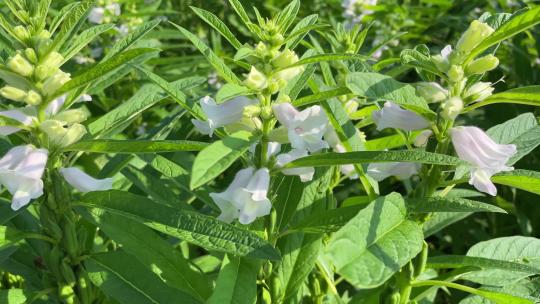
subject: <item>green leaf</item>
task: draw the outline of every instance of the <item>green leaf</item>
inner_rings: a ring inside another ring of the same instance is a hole
[[[486,269],[496,269],[520,272],[531,275],[536,274],[540,274],[540,269],[528,265],[501,260],[479,257],[475,257],[458,255],[442,255],[428,258],[426,267],[431,268],[457,268],[467,266],[471,266]]]
[[[381,197],[362,210],[332,237],[326,251],[327,257],[334,265],[338,273],[354,286],[360,288],[373,288],[382,284],[420,252],[422,248],[423,238],[422,230],[419,224],[406,218],[407,212],[405,203],[402,197],[395,192],[385,197]]]
[[[406,49],[402,51],[400,55],[401,61],[403,65],[412,67],[430,72],[436,75],[442,76],[440,72],[433,62],[429,56],[419,51],[417,46],[413,49]]]
[[[281,33],[286,33],[291,24],[293,23],[298,13],[300,6],[300,1],[298,0],[293,0],[282,10],[274,17],[274,21],[275,19],[277,24]]]
[[[295,67],[310,64],[322,62],[334,61],[341,60],[362,60],[364,61],[370,58],[363,55],[355,54],[335,54],[329,53],[327,54],[321,54],[315,55],[308,57],[302,59],[293,64],[278,69],[278,71],[284,70]]]
[[[217,73],[224,79],[228,82],[240,85],[241,82],[231,69],[201,40],[195,35],[190,32],[186,29],[178,25],[171,23],[174,26],[187,38],[191,41],[196,48],[202,53],[211,65],[215,68]]]
[[[217,279],[215,288],[211,296],[206,303],[211,304],[233,303],[238,304],[251,304],[256,302],[257,298],[257,277],[260,266],[259,262],[245,258],[232,257],[225,254],[220,272]]]
[[[215,99],[218,104],[234,98],[236,97],[243,96],[253,95],[254,93],[249,88],[236,84],[229,83],[224,85],[220,88],[216,94]]]
[[[216,30],[226,39],[230,42],[232,46],[238,49],[242,47],[242,45],[235,36],[230,30],[217,16],[210,12],[196,7],[190,6],[191,9],[203,20],[211,26]]]
[[[80,26],[85,20],[88,10],[93,6],[93,1],[84,1],[80,2],[69,11],[61,27],[59,32],[54,36],[54,39],[49,49],[60,51],[64,45],[74,34]]]
[[[472,212],[436,212],[430,216],[423,226],[424,236],[427,237],[432,235],[440,231],[446,227],[459,221],[473,214]]]
[[[346,81],[347,87],[356,95],[377,100],[388,100],[400,105],[408,109],[429,117],[433,117],[436,115],[429,108],[426,101],[416,93],[416,89],[411,85],[399,82],[388,76],[377,73],[357,72],[348,75]]]
[[[173,299],[182,299],[182,303],[201,303],[188,295],[163,283],[159,277],[146,268],[137,260],[133,257],[121,251],[111,252],[96,254],[85,260],[85,264],[90,280],[107,295],[122,303],[132,303],[141,304],[151,303],[153,304],[166,303]]]
[[[467,256],[493,259],[506,261],[523,264],[535,268],[540,268],[540,240],[532,237],[516,236],[510,237],[502,237],[478,243],[471,247],[467,253]],[[523,272],[516,270],[485,269],[469,273],[464,275],[462,278],[468,280],[482,284],[496,286],[503,286],[517,281],[530,275],[530,273]]]
[[[540,86],[537,85],[533,86],[529,86],[512,89],[500,93],[494,94],[490,96],[482,101],[473,104],[465,108],[462,112],[467,112],[487,105],[499,103],[509,103],[529,105],[536,106],[540,106]]]
[[[333,89],[316,93],[312,95],[307,96],[297,99],[292,104],[297,107],[308,105],[333,98],[348,94],[350,94],[350,90],[344,86],[339,88]]]
[[[104,24],[102,25],[97,25],[88,29],[87,29],[77,36],[67,49],[62,52],[64,58],[63,63],[67,62],[71,58],[76,55],[92,41],[97,37],[103,33],[115,27],[113,24]]]
[[[468,62],[489,48],[503,41],[540,23],[540,7],[535,7],[526,12],[513,17],[498,28],[489,36],[485,39],[469,53],[466,61]]]
[[[239,0],[228,0],[228,1],[232,8],[233,8],[244,24],[252,33],[259,33],[259,31],[258,26],[251,22],[251,21],[245,10]]]
[[[496,142],[500,144],[516,144],[518,152],[508,161],[508,165],[513,165],[520,159],[535,149],[540,143],[540,127],[537,122],[536,117],[531,113],[525,113],[489,129],[486,133]]]
[[[491,178],[492,182],[508,186],[513,187],[534,193],[540,195],[540,173],[535,171],[523,170],[520,169],[507,172],[503,172],[496,175]]]
[[[407,207],[410,212],[430,213],[433,212],[488,212],[507,213],[506,211],[496,206],[476,201],[463,198],[430,197],[432,198],[407,199]]]
[[[122,154],[143,153],[161,153],[183,151],[199,151],[205,148],[208,144],[203,142],[199,142],[182,140],[124,140],[102,139],[95,140],[80,141],[63,149],[65,151],[77,151],[97,153],[118,153]]]
[[[246,131],[239,131],[221,140],[215,142],[201,151],[197,156],[193,165],[190,186],[191,190],[197,188],[209,182],[223,172],[248,150],[248,148],[260,138],[261,134],[252,134]]]
[[[105,61],[122,52],[127,49],[131,46],[135,44],[137,41],[143,37],[153,29],[160,23],[160,19],[149,21],[141,24],[134,29],[129,31],[129,33],[116,42],[109,51],[108,51],[103,59]]]
[[[417,150],[412,150],[408,151],[363,151],[340,153],[330,152],[332,153],[325,153],[303,157],[288,164],[283,168],[291,168],[317,166],[325,166],[340,165],[360,163],[387,162],[414,162],[428,164],[457,166],[466,164],[463,161],[455,157],[441,154],[433,153]]]
[[[147,48],[139,48],[130,50],[112,57],[108,60],[95,66],[79,75],[73,78],[60,88],[55,94],[59,96],[72,90],[89,84],[94,81],[100,79],[100,78],[122,66],[128,62],[140,56],[150,53],[154,53],[158,50]]]
[[[178,209],[156,203],[144,197],[125,192],[115,190],[102,192],[91,192],[84,195],[81,199],[79,204],[89,208],[97,208],[126,217],[161,232],[205,248],[233,254],[240,256],[246,256],[254,258],[275,260],[280,258],[278,252],[268,243],[253,233],[249,231],[226,224],[214,218],[197,213]]]
[[[2,303],[17,304],[23,304],[28,303],[27,301],[29,300],[25,294],[24,290],[22,289],[10,288],[12,289],[5,289],[0,291],[0,302]]]
[[[296,47],[303,39],[308,33],[310,31],[315,28],[314,26],[318,19],[318,14],[314,14],[305,17],[298,22],[292,30],[290,35],[285,39],[286,47],[289,49],[295,49]]]
[[[356,205],[355,206],[341,207],[341,208],[326,210],[310,214],[299,223],[288,230],[291,231],[301,231],[301,232],[318,234],[334,232],[338,230],[358,214],[357,213],[366,206]]]
[[[109,213],[99,209],[91,209],[90,212],[79,212],[83,217],[93,223],[112,239],[122,245],[122,249],[133,256],[149,270],[153,272],[163,280],[168,285],[188,293],[190,298],[191,296],[201,302],[205,300],[210,292],[210,286],[204,275],[192,268],[189,263],[170,243],[160,237],[149,228],[137,222],[115,214]]]

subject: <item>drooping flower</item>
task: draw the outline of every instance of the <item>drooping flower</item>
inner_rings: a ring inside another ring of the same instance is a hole
[[[310,152],[316,152],[328,147],[328,144],[322,139],[325,133],[328,125],[328,120],[323,110],[318,106],[312,106],[300,112],[293,106],[289,103],[281,103],[273,106],[274,113],[279,122],[288,130],[288,138],[293,148],[301,150],[306,150]]]
[[[372,117],[374,121],[377,126],[377,130],[382,130],[386,128],[395,128],[400,129],[406,131],[410,131],[423,129],[429,127],[429,122],[421,116],[411,111],[403,109],[398,105],[394,103],[390,102],[385,102],[383,109],[372,112]]]
[[[382,162],[380,163],[371,163],[368,167],[367,174],[377,181],[381,181],[391,176],[395,176],[401,180],[409,178],[415,174],[417,174],[419,169],[420,169],[421,165],[417,163],[405,162]]]
[[[59,171],[64,178],[67,182],[69,184],[79,191],[81,192],[102,191],[112,189],[113,178],[97,179],[92,177],[76,167],[60,168]]]
[[[33,199],[40,197],[43,193],[43,181],[41,180],[47,161],[48,155],[48,151],[44,149],[38,149],[30,145],[17,146],[9,150],[0,160],[0,182],[12,195],[12,202],[11,206],[13,210],[17,210],[26,205]]]
[[[252,223],[257,217],[261,217],[269,214],[271,209],[271,203],[267,196],[270,180],[269,169],[263,168],[256,170],[251,167],[239,171],[232,182],[224,192],[218,193],[210,193],[210,196],[221,210],[221,215],[217,218],[223,221],[229,223],[238,218],[240,223],[246,225]]]
[[[0,111],[0,116],[3,116],[18,121],[24,125],[27,126],[31,125],[33,122],[33,117],[26,114],[21,111],[14,109],[15,110]],[[21,129],[16,127],[10,126],[0,126],[0,135],[6,136],[17,132]]]
[[[492,139],[482,130],[476,127],[467,126],[465,127],[455,127],[450,130],[453,145],[459,158],[468,162],[471,166],[470,172],[471,176],[469,182],[472,185],[478,190],[494,196],[497,194],[497,189],[490,179],[495,174],[499,172],[513,170],[513,167],[507,166],[506,164],[512,156],[516,154],[517,150],[516,146],[512,144],[498,144]]]
[[[289,152],[281,154],[276,157],[276,164],[278,167],[282,167],[291,162],[295,160],[303,157],[308,156],[308,152],[306,150],[294,149]],[[314,167],[302,167],[298,168],[294,168],[281,170],[284,175],[295,175],[299,176],[302,182],[312,181],[315,171]]]
[[[207,117],[207,121],[192,119],[192,122],[200,133],[212,136],[215,129],[231,124],[236,123],[241,121],[243,117],[244,108],[249,105],[257,104],[257,101],[243,96],[236,98],[218,105],[211,97],[207,96],[199,100],[203,111]]]

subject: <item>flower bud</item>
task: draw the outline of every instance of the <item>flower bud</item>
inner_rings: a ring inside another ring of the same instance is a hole
[[[72,110],[67,110],[60,113],[54,116],[54,120],[58,120],[68,124],[77,123],[79,123],[85,121],[88,117],[87,113],[83,110],[79,109],[70,109]]]
[[[30,40],[30,35],[29,31],[23,26],[19,25],[13,28],[13,32],[16,38],[21,41],[24,42],[26,42],[29,38]]]
[[[254,131],[262,128],[262,123],[260,119],[255,117],[253,118],[242,118],[241,120],[231,124],[225,126],[225,130],[229,133],[234,133],[240,131],[245,131],[252,132]]]
[[[41,123],[40,128],[46,133],[49,138],[51,144],[57,146],[61,147],[65,147],[70,145],[76,142],[81,138],[87,133],[86,129],[83,125],[79,124],[74,124],[68,127],[67,127],[65,123],[57,120],[47,120]]]
[[[43,30],[38,34],[38,38],[45,40],[47,40],[51,38],[51,34],[50,32],[46,30]]]
[[[50,53],[49,54],[41,64],[47,66],[56,68],[60,67],[60,66],[64,60],[64,57],[60,54],[57,52],[54,51]]]
[[[243,117],[250,118],[258,116],[261,113],[261,109],[259,105],[249,105],[245,107],[243,111]]]
[[[478,82],[470,87],[466,90],[464,95],[466,100],[475,101],[481,101],[492,95],[493,90],[495,89],[491,86],[491,82]]]
[[[34,71],[34,66],[29,62],[20,54],[17,54],[11,58],[7,63],[8,68],[12,70],[12,71],[21,75],[25,77],[28,77],[32,75]]]
[[[256,46],[255,50],[258,56],[263,57],[265,57],[268,51],[268,49],[265,43],[261,41]]]
[[[271,106],[266,106],[261,109],[261,116],[265,119],[269,119],[273,117],[273,111]]]
[[[249,74],[247,78],[244,83],[249,88],[253,90],[262,90],[268,87],[268,81],[266,75],[257,70],[253,65]]]
[[[38,79],[41,80],[41,81],[46,79],[53,75],[60,70],[57,68],[52,67],[44,65],[38,65],[36,69],[35,74]]]
[[[416,88],[419,95],[424,98],[427,102],[431,103],[440,102],[448,98],[448,91],[435,82],[421,82],[416,84]]]
[[[43,91],[45,95],[49,96],[53,95],[56,91],[71,79],[69,74],[62,71],[58,71],[52,76],[47,79],[43,84]]]
[[[463,108],[463,101],[458,97],[453,97],[445,101],[442,105],[442,110],[441,114],[445,119],[450,120],[455,120],[455,119],[461,112]]]
[[[494,32],[494,29],[487,24],[479,21],[475,19],[470,25],[468,29],[463,33],[456,45],[456,50],[461,53],[464,54],[469,52],[486,38]]]
[[[42,102],[42,98],[41,95],[33,90],[30,90],[27,94],[27,95],[24,101],[26,103],[29,105],[34,105],[32,106],[38,105]]]
[[[286,49],[278,56],[272,61],[272,65],[277,68],[281,68],[289,66],[299,61],[299,59],[295,52],[288,49]]]
[[[452,65],[449,70],[448,72],[448,76],[451,82],[456,83],[461,81],[464,77],[464,72],[462,67],[458,65]]]
[[[490,71],[496,68],[499,64],[499,59],[496,57],[490,54],[475,60],[466,66],[466,73],[469,74],[482,74],[486,72]]]
[[[24,52],[26,57],[30,62],[36,64],[38,60],[37,55],[34,49],[30,48],[26,48]]]
[[[20,89],[10,86],[6,86],[1,89],[0,88],[0,93],[4,98],[9,99],[15,101],[24,101],[27,95],[28,94],[24,91]]]

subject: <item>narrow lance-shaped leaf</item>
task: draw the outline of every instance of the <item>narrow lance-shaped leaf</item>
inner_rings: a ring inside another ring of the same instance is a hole
[[[242,45],[235,36],[230,30],[217,16],[210,12],[196,7],[190,6],[191,9],[202,19],[216,30],[226,39],[230,42],[232,46],[238,49],[242,47]]]
[[[183,151],[199,151],[205,148],[209,144],[202,142],[180,140],[151,140],[147,141],[139,140],[123,140],[101,139],[94,140],[80,141],[63,149],[65,151],[77,151],[99,153],[130,153],[161,153]]]

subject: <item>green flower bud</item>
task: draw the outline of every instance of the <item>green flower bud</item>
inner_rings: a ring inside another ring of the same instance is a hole
[[[58,69],[64,60],[64,57],[60,54],[57,52],[54,51],[50,53],[49,54],[41,64],[45,66],[53,67]]]
[[[278,103],[291,103],[291,99],[290,96],[284,94],[280,94],[276,100],[275,102]]]
[[[1,89],[0,88],[0,93],[4,98],[9,99],[15,101],[20,101],[18,102],[24,101],[27,95],[28,94],[24,91],[20,89],[10,86],[6,86]]]
[[[28,49],[25,49],[24,53],[26,57],[30,62],[34,64],[37,63],[38,60],[37,55],[34,49],[30,48],[26,48]]]
[[[273,112],[271,107],[270,106],[266,106],[262,108],[261,112],[261,116],[265,119],[271,119],[273,116]]]
[[[7,63],[8,68],[12,70],[12,71],[21,75],[25,77],[28,77],[32,75],[34,71],[34,66],[29,62],[20,54],[17,54],[11,58]]]
[[[477,101],[475,102],[481,101],[492,95],[492,93],[494,89],[491,82],[478,82],[473,85],[466,90],[464,95],[466,100],[469,101]]]
[[[74,124],[68,127],[67,127],[65,123],[57,120],[47,120],[41,123],[40,127],[47,135],[49,139],[51,144],[55,146],[64,147],[68,146],[76,142],[81,138],[87,133],[86,128],[82,125],[78,124]]]
[[[54,119],[57,120],[61,121],[67,124],[79,123],[85,121],[88,117],[87,113],[83,110],[79,109],[70,109],[72,110],[67,110],[60,113],[54,116]]]
[[[245,85],[249,88],[253,90],[262,90],[268,87],[268,80],[265,74],[264,74],[259,71],[253,66],[252,66],[251,70],[247,77],[247,78],[244,82]]]
[[[448,98],[448,91],[435,82],[421,82],[416,84],[416,88],[419,95],[425,99],[430,103],[440,102]]]
[[[456,83],[461,81],[464,77],[464,72],[462,67],[458,65],[452,65],[448,72],[448,76],[451,82],[452,82]]]
[[[263,57],[265,57],[268,51],[268,49],[265,43],[261,41],[256,46],[255,50],[258,56]]]
[[[272,61],[272,65],[277,68],[280,68],[287,67],[299,61],[299,59],[296,53],[295,52],[288,49],[286,49],[278,56]]]
[[[25,102],[29,105],[34,105],[32,106],[38,105],[42,102],[42,98],[40,94],[32,90],[30,90],[27,94],[27,95],[24,101]]]
[[[45,95],[49,96],[53,95],[56,91],[71,79],[69,74],[62,71],[57,71],[54,75],[50,77],[43,83],[43,87],[42,89]]]
[[[494,29],[487,24],[481,22],[477,20],[474,20],[466,31],[462,35],[459,40],[456,46],[456,50],[460,53],[465,54],[469,52],[486,38],[494,32]]]
[[[261,110],[260,106],[256,105],[249,105],[245,107],[243,111],[243,117],[250,118],[258,116],[261,112]]]
[[[38,38],[45,40],[47,40],[51,38],[51,34],[50,32],[46,30],[43,30],[38,34]]]
[[[260,119],[258,118],[248,118],[244,117],[239,121],[235,123],[231,124],[225,126],[225,130],[229,133],[234,133],[240,131],[245,131],[252,132],[261,128],[262,127],[262,123]]]
[[[19,25],[13,28],[13,32],[16,38],[21,41],[24,42],[26,42],[31,37],[29,31],[23,26]]]
[[[60,70],[57,68],[52,67],[44,65],[38,65],[36,69],[35,74],[38,79],[42,81],[48,78],[53,75]]]
[[[475,60],[466,66],[466,73],[470,75],[471,74],[482,74],[486,72],[490,71],[496,68],[499,64],[499,59],[496,57],[490,54]]]
[[[460,114],[463,109],[463,101],[458,97],[453,97],[445,101],[442,105],[442,111],[441,113],[442,117],[448,120],[455,120],[456,117]]]

